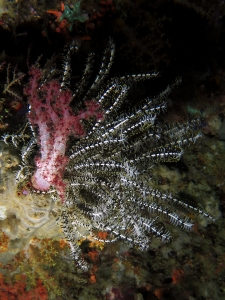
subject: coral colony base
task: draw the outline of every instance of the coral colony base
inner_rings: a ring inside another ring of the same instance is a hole
[[[69,243],[73,259],[82,270],[87,270],[88,265],[81,257],[81,251],[77,243],[78,239],[90,236],[94,239],[107,243],[119,240],[127,242],[130,246],[144,249],[148,249],[152,237],[160,238],[164,242],[170,241],[171,236],[162,220],[164,220],[187,231],[192,230],[193,222],[184,214],[194,212],[213,221],[211,216],[200,209],[152,188],[149,179],[153,165],[163,162],[175,162],[179,160],[185,148],[193,144],[200,135],[198,131],[200,121],[196,120],[170,127],[156,122],[157,116],[166,110],[168,96],[173,88],[180,83],[180,78],[155,97],[143,99],[138,106],[129,112],[123,113],[121,107],[134,84],[158,76],[155,72],[151,73],[109,78],[109,74],[113,61],[115,50],[114,42],[110,40],[103,56],[98,74],[91,83],[94,54],[89,55],[81,80],[77,83],[73,93],[69,88],[71,55],[78,50],[76,45],[69,46],[65,51],[62,78],[56,80],[56,70],[49,68],[49,62],[42,70],[38,64],[31,67],[29,73],[30,77],[29,82],[24,91],[29,103],[28,123],[19,134],[4,135],[2,139],[6,144],[12,143],[18,150],[23,143],[20,166],[15,179],[17,187],[32,186],[27,197],[34,197],[29,207],[24,210],[24,217],[20,214],[21,221],[25,229],[27,221],[29,230],[36,230],[50,219],[49,215],[54,206],[51,202],[61,198],[61,214],[59,222]],[[43,208],[33,204],[37,201],[35,192],[39,192],[46,203]],[[42,212],[42,216],[30,218],[29,214]],[[36,156],[33,164],[31,158],[35,149]],[[23,187],[23,194],[28,193]],[[97,234],[104,231],[104,235]]]

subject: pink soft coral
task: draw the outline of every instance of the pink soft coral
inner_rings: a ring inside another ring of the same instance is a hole
[[[71,91],[68,89],[61,91],[60,83],[56,80],[52,80],[43,84],[40,84],[42,75],[42,71],[36,67],[32,67],[29,73],[30,77],[29,83],[24,91],[28,98],[30,106],[29,120],[32,126],[37,126],[39,134],[40,154],[36,159],[36,165],[37,169],[32,178],[33,187],[41,191],[48,191],[51,185],[57,189],[59,195],[63,202],[65,191],[65,183],[62,178],[68,160],[65,154],[68,137],[72,134],[77,137],[85,137],[85,131],[81,121],[93,117],[99,120],[103,118],[103,114],[98,103],[94,100],[86,101],[85,104],[86,108],[74,115],[70,106],[72,95]]]

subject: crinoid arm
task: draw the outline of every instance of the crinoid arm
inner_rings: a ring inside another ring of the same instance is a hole
[[[105,51],[99,73],[90,88],[85,94],[82,84],[81,91],[78,87],[74,96],[83,94],[83,101],[93,97],[98,102],[104,110],[104,118],[92,124],[87,124],[88,130],[86,136],[72,145],[71,152],[65,172],[65,177],[68,181],[67,194],[62,216],[63,229],[70,242],[76,244],[75,240],[90,235],[95,239],[107,243],[121,240],[133,247],[148,249],[152,237],[160,238],[163,242],[171,241],[171,235],[165,224],[164,220],[184,230],[189,231],[193,228],[193,221],[186,215],[192,213],[202,215],[211,221],[215,220],[209,214],[200,209],[175,198],[169,194],[164,194],[150,187],[149,179],[153,165],[166,162],[175,162],[180,159],[186,147],[191,146],[200,136],[201,120],[192,120],[183,124],[176,124],[172,126],[158,124],[157,116],[166,111],[167,107],[168,96],[175,87],[180,84],[182,79],[178,78],[155,97],[143,99],[140,105],[125,113],[119,113],[120,109],[134,84],[158,76],[157,72],[110,78],[105,82],[112,64],[115,48],[114,44],[111,40]],[[99,231],[107,232],[107,238],[102,240],[95,235]],[[91,70],[90,63],[93,59],[92,54],[85,70]]]

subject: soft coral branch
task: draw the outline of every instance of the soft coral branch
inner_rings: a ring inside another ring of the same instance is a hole
[[[65,155],[68,138],[71,134],[77,137],[85,137],[85,130],[82,124],[82,120],[94,117],[99,120],[103,118],[103,113],[98,103],[95,100],[85,101],[85,109],[74,115],[70,106],[70,103],[72,99],[72,94],[70,90],[61,90],[60,83],[56,80],[52,80],[46,83],[41,84],[42,71],[36,67],[32,67],[29,73],[30,77],[29,83],[24,91],[28,98],[30,106],[29,120],[32,126],[38,126],[39,135],[40,155],[35,158],[37,170],[32,177],[33,188],[43,191],[48,191],[50,186],[54,186],[57,190],[60,197],[63,201],[66,185],[62,178],[68,160]]]

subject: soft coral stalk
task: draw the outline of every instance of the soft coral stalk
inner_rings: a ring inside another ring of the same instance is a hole
[[[68,138],[71,135],[81,138],[85,136],[85,131],[81,121],[93,117],[99,120],[103,118],[103,114],[98,103],[95,100],[85,101],[85,109],[74,115],[70,106],[70,103],[72,99],[72,94],[69,89],[61,90],[60,83],[56,80],[52,80],[48,82],[41,84],[42,71],[36,67],[32,67],[29,72],[30,76],[29,84],[24,91],[27,96],[30,105],[29,120],[32,126],[38,126],[38,132],[40,148],[40,154],[35,160],[37,169],[32,178],[33,187],[41,191],[48,191],[50,186],[54,186],[57,190],[60,197],[63,201],[66,185],[62,178],[68,160],[65,155]]]

